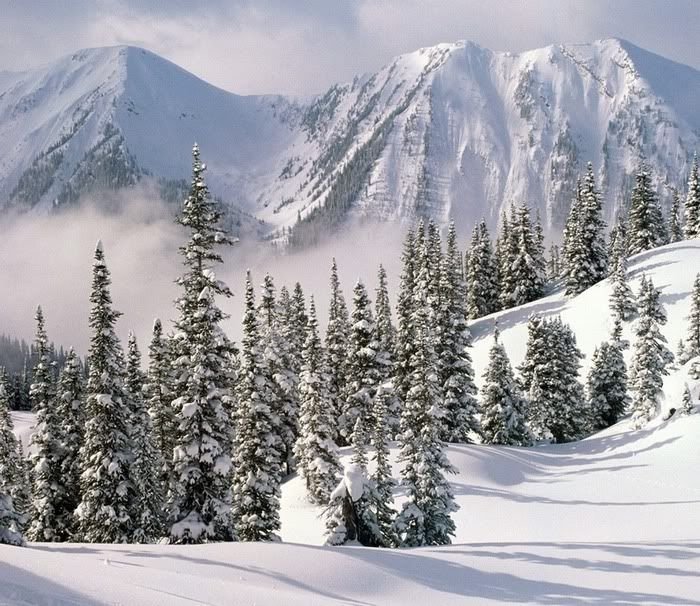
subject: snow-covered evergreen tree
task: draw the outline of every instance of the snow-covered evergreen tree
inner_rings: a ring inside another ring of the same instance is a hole
[[[578,378],[581,359],[583,355],[577,347],[575,337],[569,326],[564,324],[560,318],[549,319],[533,316],[528,325],[528,339],[525,359],[520,368],[521,388],[529,393],[529,425],[537,439],[552,439],[558,443],[580,438],[590,429],[590,411],[584,396],[584,389]]]
[[[450,485],[444,474],[455,472],[445,454],[440,435],[444,414],[441,406],[438,371],[438,362],[435,350],[435,331],[436,321],[433,303],[430,298],[430,266],[427,261],[426,247],[423,243],[414,283],[411,322],[414,343],[409,360],[410,374],[408,378],[408,390],[402,413],[400,442],[401,448],[399,458],[403,465],[401,482],[405,489],[408,497],[396,522],[397,532],[404,546],[438,545],[449,544],[456,528],[450,514],[457,509]]]
[[[527,415],[527,401],[519,390],[510,361],[502,344],[499,340],[499,334],[497,329],[494,334],[494,342],[489,352],[489,361],[484,376],[484,384],[482,390],[482,427],[483,443],[488,444],[497,444],[521,446],[530,446],[532,441],[530,433],[526,423]]]
[[[541,271],[544,266],[542,256],[533,233],[529,209],[523,205],[518,209],[515,224],[511,223],[511,237],[514,243],[516,250],[510,270],[512,274],[510,282],[512,287],[509,298],[512,305],[517,306],[533,301],[542,296],[544,286]]]
[[[343,477],[330,495],[329,503],[324,513],[326,520],[326,544],[335,546],[349,543],[360,543],[360,537],[364,531],[361,527],[356,504],[365,493],[365,487],[369,481],[365,470],[354,464],[349,464],[344,469]]]
[[[632,255],[661,246],[666,243],[667,237],[665,225],[657,197],[652,185],[651,176],[646,166],[642,165],[638,170],[636,175],[635,186],[632,193],[628,218],[627,232],[628,240],[628,253]]]
[[[21,489],[20,483],[24,481],[22,471],[22,462],[19,455],[18,446],[13,430],[13,423],[10,415],[9,404],[10,397],[8,381],[4,370],[0,369],[0,544],[22,545],[24,543],[23,532],[24,513],[16,503],[16,496]]]
[[[698,356],[700,356],[700,273],[698,273],[695,278],[691,295],[691,302],[690,313],[688,317],[688,328],[684,342],[685,356],[686,361]]]
[[[164,335],[161,321],[157,319],[153,323],[152,335],[149,347],[149,364],[144,386],[144,397],[150,419],[152,443],[157,453],[160,466],[158,481],[164,496],[169,491],[172,476],[173,464],[173,451],[177,428],[174,409],[172,405],[173,395],[172,387],[173,381],[172,362],[168,339]]]
[[[475,395],[477,390],[474,381],[474,373],[469,349],[470,345],[470,335],[465,314],[467,293],[461,270],[461,260],[457,245],[455,225],[451,223],[448,233],[447,245],[440,274],[440,285],[441,301],[438,332],[440,385],[443,399],[442,406],[444,412],[443,433],[441,437],[444,441],[467,443],[471,441],[470,433],[480,433],[480,427],[477,416],[478,412],[478,405]]]
[[[249,272],[246,279],[245,302],[239,373],[236,394],[238,403],[235,419],[235,436],[233,486],[233,511],[236,538],[245,541],[265,541],[276,540],[280,525],[279,513],[280,485],[282,472],[280,463],[283,450],[283,445],[276,427],[275,411],[273,407],[275,399],[274,386],[270,381],[263,352],[251,278]]]
[[[467,286],[467,313],[470,318],[475,319],[498,310],[498,273],[491,242],[486,223],[482,220],[473,230],[466,278]]]
[[[693,414],[695,407],[693,399],[689,387],[685,383],[681,406],[679,411],[681,415],[685,416]]]
[[[673,195],[673,202],[670,213],[669,236],[669,241],[672,243],[678,242],[684,239],[682,219],[681,200],[679,192],[676,190]]]
[[[216,304],[216,296],[230,297],[231,293],[227,286],[216,278],[213,267],[222,261],[218,246],[232,243],[221,227],[221,209],[211,197],[203,175],[205,167],[201,161],[199,149],[196,144],[193,149],[193,172],[191,188],[177,221],[189,231],[189,239],[180,249],[186,272],[177,280],[183,291],[176,303],[180,316],[177,321],[173,344],[175,378],[173,388],[176,429],[173,454],[173,487],[170,497],[170,541],[187,543],[229,539],[232,535],[230,515],[231,422],[229,406],[233,376],[232,360],[236,350],[219,326],[226,316]]]
[[[339,445],[347,445],[345,438],[339,431],[339,418],[344,408],[343,399],[346,392],[347,376],[347,345],[349,341],[350,328],[348,311],[340,285],[336,260],[333,259],[331,271],[331,296],[329,308],[329,316],[325,339],[326,361],[325,365],[328,378],[328,386],[330,401],[332,439]]]
[[[280,462],[284,475],[288,475],[295,469],[294,450],[298,433],[298,411],[299,407],[297,390],[298,376],[292,368],[296,368],[296,361],[292,360],[291,344],[284,337],[285,333],[280,306],[276,299],[274,282],[270,274],[265,275],[261,291],[261,299],[258,311],[261,341],[266,379],[272,387],[271,399],[269,404],[273,413],[274,430],[278,435],[282,445],[282,454]]]
[[[395,343],[395,329],[392,321],[386,271],[381,264],[378,271],[378,285],[376,291],[375,303],[376,357],[379,373],[377,394],[375,398],[379,396],[379,390],[387,408],[387,416],[385,420],[387,424],[389,435],[393,437],[398,434],[400,422],[400,402],[394,391],[393,380],[395,369],[394,359]]]
[[[115,324],[121,314],[113,309],[110,290],[111,278],[105,260],[102,244],[98,242],[94,255],[92,289],[90,299],[92,305],[89,322],[92,333],[89,351],[90,368],[86,394],[86,419],[84,441],[80,452],[81,472],[81,501],[76,511],[80,540],[84,542],[116,543],[129,542],[135,521],[130,518],[130,506],[134,499],[133,488],[129,478],[132,455],[132,447],[129,437],[129,412],[124,399],[124,358],[121,346],[115,332]]]
[[[620,260],[623,256],[625,259],[625,268],[628,255],[627,238],[627,231],[626,222],[622,220],[618,220],[611,230],[609,239],[608,250],[608,277],[612,276],[617,268]]]
[[[612,288],[609,300],[610,309],[615,317],[622,321],[627,321],[631,319],[636,312],[635,298],[631,288],[628,283],[627,278],[627,258],[621,251],[615,262],[616,266],[611,277],[612,284]],[[618,238],[617,242],[621,242]]]
[[[666,324],[666,314],[659,300],[660,293],[654,286],[651,280],[642,276],[638,298],[638,309],[639,317],[634,328],[635,340],[631,368],[632,387],[634,391],[632,400],[633,420],[635,427],[641,428],[658,413],[658,400],[662,391],[664,375],[668,374],[667,365],[673,360],[673,355],[666,346],[666,340],[660,330],[660,326]]]
[[[607,253],[605,245],[605,224],[602,218],[601,196],[596,188],[592,165],[589,161],[586,175],[578,191],[578,199],[571,209],[574,216],[569,219],[571,232],[568,236],[567,248],[566,291],[568,295],[577,295],[606,277]]]
[[[345,403],[342,419],[342,429],[346,439],[355,444],[352,435],[357,418],[361,416],[366,425],[372,425],[373,405],[374,397],[382,379],[382,368],[377,356],[379,344],[377,340],[377,332],[369,298],[364,284],[358,281],[354,289],[353,308],[351,319],[351,331],[349,343],[348,370]]]
[[[698,167],[698,161],[697,154],[695,154],[689,176],[687,192],[685,203],[685,217],[684,234],[686,239],[688,239],[700,237],[700,171]]]
[[[132,463],[130,469],[130,476],[135,492],[132,508],[133,529],[130,543],[150,543],[162,535],[164,519],[162,515],[164,503],[163,489],[160,480],[160,473],[163,467],[159,452],[154,444],[151,420],[144,399],[145,374],[141,369],[141,356],[134,333],[130,333],[128,339],[125,390],[130,412],[129,428],[132,447]]]
[[[36,412],[36,424],[32,442],[34,452],[31,458],[33,487],[32,492],[31,523],[26,534],[30,540],[50,542],[67,540],[69,532],[69,517],[65,512],[67,498],[61,462],[64,454],[61,421],[56,400],[54,377],[52,372],[48,339],[46,334],[42,309],[38,307],[35,318],[37,324],[34,348],[36,359],[30,393],[32,407]]]
[[[299,386],[300,400],[300,412],[299,437],[295,450],[299,469],[305,481],[309,498],[314,503],[326,505],[329,501],[331,492],[337,485],[342,472],[337,447],[334,441],[334,433],[337,421],[333,416],[333,411],[324,361],[324,354],[318,332],[318,324],[314,301],[311,297],[306,344],[303,353],[303,363]]]
[[[371,505],[373,509],[379,534],[381,541],[380,546],[387,547],[397,546],[399,541],[395,531],[395,515],[393,493],[395,482],[393,478],[389,458],[389,438],[388,409],[386,402],[390,395],[378,392],[374,402],[374,424],[371,435],[371,440],[374,450],[371,459],[374,465],[374,471],[371,477],[374,486],[373,501]]]
[[[411,374],[410,361],[415,343],[412,318],[414,301],[413,295],[416,273],[416,235],[413,230],[409,230],[404,240],[402,255],[402,270],[397,305],[397,327],[395,343],[395,373],[393,385],[401,406],[405,401],[411,385]]]
[[[56,405],[58,409],[58,415],[61,426],[62,446],[61,474],[65,493],[65,502],[62,514],[66,518],[65,527],[71,535],[75,529],[75,518],[73,514],[80,501],[80,450],[83,444],[86,419],[83,398],[84,387],[80,359],[71,347],[68,353],[59,378],[56,395]]]
[[[627,370],[623,355],[623,347],[620,340],[613,338],[609,341],[603,342],[594,352],[591,366],[587,379],[587,395],[592,416],[592,429],[596,431],[604,429],[618,422],[627,409],[630,403],[627,388]]]

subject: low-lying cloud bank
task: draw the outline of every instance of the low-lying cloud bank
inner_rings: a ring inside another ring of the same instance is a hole
[[[0,285],[3,295],[0,301],[0,332],[32,340],[34,331],[34,312],[37,305],[43,306],[50,339],[58,344],[75,347],[81,354],[86,354],[90,336],[88,322],[92,259],[97,239],[102,240],[112,279],[112,294],[115,308],[124,312],[118,323],[118,333],[124,340],[129,330],[136,332],[142,351],[146,351],[154,318],[160,317],[167,326],[176,316],[173,302],[179,291],[175,281],[182,269],[178,248],[186,239],[187,231],[172,220],[172,210],[159,202],[153,192],[145,187],[85,200],[73,209],[51,216],[32,214],[0,219]],[[400,269],[400,250],[405,228],[396,224],[374,224],[351,228],[311,250],[281,255],[263,242],[241,242],[224,253],[225,263],[216,270],[219,277],[228,283],[234,294],[234,299],[220,301],[222,308],[232,316],[224,325],[230,336],[239,341],[245,273],[250,268],[256,285],[261,284],[266,271],[273,275],[278,290],[283,284],[291,289],[296,281],[302,282],[307,298],[314,294],[321,324],[325,327],[328,304],[330,263],[336,257],[342,284],[349,306],[352,300],[352,287],[359,278],[374,292],[378,264],[383,263],[389,274],[391,291],[394,297]]]

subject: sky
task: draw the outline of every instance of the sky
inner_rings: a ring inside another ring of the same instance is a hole
[[[700,0],[219,0],[0,0],[0,68],[17,70],[46,63],[80,48],[124,44],[142,46],[167,58],[213,84],[240,94],[274,93],[303,95],[321,92],[334,83],[350,80],[356,74],[374,71],[396,55],[443,42],[467,39],[495,50],[519,51],[562,42],[576,43],[611,37],[622,37],[646,49],[700,69]]]

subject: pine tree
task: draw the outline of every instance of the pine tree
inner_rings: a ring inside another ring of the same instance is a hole
[[[284,332],[279,305],[276,299],[273,278],[267,273],[263,282],[259,309],[261,345],[267,382],[273,387],[269,404],[273,413],[274,430],[277,434],[282,445],[281,465],[285,475],[289,475],[295,467],[294,448],[298,433],[298,411],[299,407],[297,391],[298,377],[295,370],[296,362],[292,360],[291,344],[284,337]]]
[[[365,486],[368,481],[365,470],[353,464],[349,464],[344,469],[343,477],[330,495],[330,501],[324,512],[326,520],[326,544],[335,546],[345,544],[349,542],[359,542],[359,538],[363,531],[360,527],[356,506],[356,502],[360,500],[365,493]]]
[[[518,305],[516,298],[516,290],[518,286],[516,278],[516,262],[521,254],[521,265],[519,269],[521,279],[534,275],[534,263],[527,263],[525,247],[532,241],[528,236],[527,225],[520,225],[519,218],[514,204],[510,210],[510,216],[507,221],[504,214],[501,241],[499,247],[499,260],[500,292],[499,297],[502,310]],[[523,296],[531,293],[521,292],[519,295]],[[522,236],[524,242],[519,242]]]
[[[659,300],[660,293],[654,286],[652,281],[643,276],[641,281],[638,302],[639,319],[634,327],[635,339],[631,370],[632,386],[634,391],[632,405],[634,426],[639,429],[658,413],[658,399],[662,391],[663,376],[668,374],[666,366],[672,360],[673,356],[666,346],[666,340],[660,331],[660,326],[666,324],[666,315]]]
[[[159,452],[154,444],[151,420],[143,396],[146,377],[141,368],[141,356],[134,333],[130,333],[128,340],[125,390],[130,412],[129,429],[132,446],[132,463],[130,469],[130,476],[135,492],[132,510],[133,527],[131,542],[140,543],[149,543],[161,536],[163,529],[162,515],[164,500],[163,490],[160,480],[160,473],[163,467]]]
[[[56,400],[54,379],[52,373],[49,346],[44,324],[44,317],[40,306],[35,315],[37,325],[34,349],[37,361],[33,373],[33,381],[30,392],[32,407],[36,412],[36,425],[32,440],[34,451],[32,458],[32,475],[33,483],[32,494],[31,523],[27,532],[29,540],[50,542],[67,540],[69,532],[69,514],[65,511],[67,495],[61,465],[64,454],[63,438]]]
[[[698,273],[695,278],[691,295],[691,303],[690,314],[687,319],[689,323],[684,343],[685,347],[685,361],[689,360],[700,355],[700,273]]]
[[[16,497],[20,489],[20,485],[23,481],[22,472],[22,462],[19,457],[17,441],[13,432],[13,425],[9,409],[9,386],[4,370],[0,369],[0,544],[24,545],[23,528],[24,517],[21,510],[16,501]]]
[[[698,168],[698,163],[697,154],[695,154],[693,160],[688,182],[688,189],[685,204],[685,219],[684,234],[686,239],[696,238],[700,236],[700,172]]]
[[[345,438],[339,432],[339,418],[344,407],[342,401],[346,392],[347,376],[347,347],[350,331],[349,316],[344,297],[340,287],[337,265],[335,259],[333,259],[331,271],[331,297],[329,309],[329,317],[325,339],[326,361],[325,365],[328,377],[328,385],[330,401],[332,439],[339,445],[347,445]]]
[[[586,176],[578,191],[579,198],[572,207],[575,216],[569,219],[573,223],[569,228],[571,232],[567,244],[567,295],[577,295],[606,277],[607,253],[605,246],[605,224],[602,218],[601,196],[596,188],[592,165],[589,161]]]
[[[392,474],[389,458],[389,434],[387,398],[384,394],[378,394],[374,403],[374,423],[371,440],[374,450],[372,461],[374,465],[374,472],[371,479],[374,485],[374,500],[371,506],[374,512],[379,536],[381,537],[380,547],[393,547],[398,545],[398,538],[395,532],[395,517],[396,513],[393,507],[393,491],[395,484]]]
[[[689,388],[687,384],[685,384],[680,411],[681,415],[685,416],[693,414],[695,408],[693,399]]]
[[[342,419],[342,431],[347,439],[355,444],[352,434],[357,418],[361,416],[365,424],[372,424],[373,401],[381,379],[381,369],[380,362],[377,358],[378,341],[376,328],[367,291],[363,283],[358,281],[354,289],[353,308],[351,319],[351,331],[349,343],[348,367],[348,382],[346,388],[345,406]]]
[[[646,166],[642,165],[636,175],[636,183],[632,193],[628,221],[628,246],[629,254],[633,255],[665,244],[667,239],[665,225],[656,194],[652,187],[651,177]]]
[[[497,280],[498,274],[489,234],[485,223],[482,219],[479,225],[475,226],[472,236],[470,253],[466,279],[467,285],[467,313],[470,318],[475,319],[491,313],[498,310],[498,285]]]
[[[167,338],[163,334],[163,329],[160,319],[155,319],[153,326],[151,341],[149,345],[149,364],[144,387],[144,397],[150,419],[152,443],[156,451],[160,466],[158,482],[164,495],[169,491],[173,468],[173,451],[177,429],[174,409],[172,405],[173,395],[172,387],[173,381],[171,354]]]
[[[405,403],[408,392],[411,386],[411,374],[410,361],[415,343],[412,318],[414,301],[413,295],[416,273],[416,234],[410,229],[406,235],[403,246],[402,257],[402,271],[397,306],[397,329],[395,343],[395,365],[394,388],[401,407]]]
[[[303,363],[299,386],[300,400],[300,433],[295,450],[301,474],[304,478],[309,499],[314,503],[327,505],[332,491],[338,483],[338,478],[343,472],[339,461],[337,447],[333,438],[336,421],[334,417],[328,385],[328,376],[325,370],[324,357],[319,336],[315,305],[312,297],[310,304],[307,337],[303,354]]]
[[[497,329],[494,334],[494,342],[489,353],[489,361],[484,376],[484,385],[482,389],[482,427],[483,443],[519,446],[530,446],[532,441],[529,430],[526,425],[527,413],[527,402],[517,386],[512,367],[504,347],[499,340],[499,333]]]
[[[170,496],[170,542],[188,543],[230,539],[232,535],[230,518],[231,420],[229,406],[233,377],[232,360],[236,350],[219,325],[226,317],[216,303],[216,296],[230,297],[231,293],[227,286],[216,278],[213,267],[222,260],[217,247],[232,243],[220,226],[222,211],[210,195],[203,176],[204,166],[200,159],[199,147],[193,147],[193,174],[191,188],[178,222],[189,231],[189,239],[181,249],[185,271],[178,281],[184,291],[176,303],[179,313],[173,345],[175,380],[173,386],[176,429],[173,454],[173,490]]]
[[[71,347],[68,353],[59,378],[56,397],[57,414],[61,425],[62,447],[61,474],[65,491],[65,500],[63,512],[65,519],[64,527],[72,534],[75,530],[75,518],[73,514],[80,501],[80,458],[79,454],[84,441],[84,431],[86,420],[83,398],[84,389],[80,359]]]
[[[611,230],[608,248],[608,277],[612,276],[617,268],[620,259],[624,257],[626,267],[628,254],[627,239],[627,229],[626,224],[623,220],[619,220]]]
[[[375,305],[375,324],[377,348],[376,358],[379,372],[377,393],[375,397],[381,396],[384,400],[387,407],[387,429],[391,437],[395,436],[399,433],[400,413],[400,403],[394,392],[393,380],[395,369],[394,359],[395,343],[395,329],[392,322],[386,272],[381,264],[378,273],[378,286],[376,290]]]
[[[673,202],[671,210],[669,233],[669,241],[672,243],[678,242],[684,239],[683,235],[683,231],[681,207],[681,201],[680,196],[677,190],[675,190],[673,196]]]
[[[627,257],[621,254],[617,257],[616,266],[612,278],[612,288],[609,300],[610,309],[615,317],[622,321],[627,321],[631,319],[636,312],[636,307],[633,293],[627,281]]]
[[[461,260],[457,247],[455,226],[453,222],[449,228],[446,253],[443,259],[440,277],[441,306],[439,320],[439,377],[443,400],[442,406],[445,414],[442,439],[449,442],[467,443],[471,441],[470,433],[480,434],[480,426],[477,418],[478,404],[475,395],[477,390],[474,381],[474,374],[471,357],[469,353],[470,335],[465,314],[466,302],[466,291],[460,268]]]
[[[516,224],[511,224],[511,234],[516,250],[511,267],[512,278],[511,282],[512,288],[509,299],[513,306],[517,306],[533,301],[542,296],[543,292],[543,277],[540,272],[544,265],[539,247],[533,235],[529,209],[525,205],[518,208]]]
[[[597,431],[615,425],[628,408],[630,401],[627,391],[627,370],[623,355],[623,348],[621,342],[614,338],[596,347],[592,360],[592,364],[587,379],[587,395],[592,415],[592,430]]]
[[[410,387],[407,392],[402,413],[399,460],[404,463],[401,482],[405,489],[408,497],[395,524],[403,546],[439,545],[450,543],[450,537],[454,535],[455,526],[450,514],[457,509],[450,486],[444,474],[453,473],[454,469],[447,459],[440,436],[444,413],[441,407],[438,379],[438,362],[435,350],[435,313],[430,296],[430,266],[427,261],[426,246],[422,245],[421,263],[417,269],[414,282],[411,321],[414,344],[409,361],[410,374],[408,378]]]
[[[590,411],[585,400],[583,387],[578,379],[580,360],[583,356],[577,347],[575,337],[571,329],[558,318],[544,319],[534,315],[528,325],[528,339],[525,360],[520,367],[521,387],[530,394],[529,421],[530,426],[537,439],[552,439],[558,443],[580,438],[590,428]]]
[[[128,479],[132,455],[128,423],[128,410],[124,401],[124,358],[120,343],[115,333],[115,324],[121,314],[113,309],[110,291],[111,278],[105,260],[102,244],[98,242],[94,255],[92,289],[90,299],[92,306],[89,323],[92,333],[89,351],[90,369],[86,393],[86,419],[84,441],[80,454],[81,472],[81,501],[76,511],[80,540],[85,542],[117,543],[130,541],[134,521],[130,517],[130,505],[133,501],[133,487]]]
[[[238,406],[235,418],[235,438],[233,484],[233,509],[236,537],[244,541],[265,541],[276,540],[280,526],[279,509],[281,471],[280,462],[283,446],[276,428],[275,412],[271,406],[274,399],[274,387],[269,380],[262,349],[251,276],[249,272],[246,279],[245,306],[240,366],[237,389]]]

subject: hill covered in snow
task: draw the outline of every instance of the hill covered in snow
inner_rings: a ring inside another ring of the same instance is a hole
[[[689,383],[697,405],[700,383],[689,378],[686,367],[674,368],[664,381],[664,401],[657,417],[645,429],[633,431],[629,419],[579,442],[524,448],[475,445],[450,445],[447,452],[458,473],[450,478],[460,510],[454,514],[457,528],[454,545],[448,547],[394,550],[354,547],[322,548],[324,526],[320,509],[307,503],[303,482],[295,476],[282,486],[282,544],[218,544],[201,546],[32,544],[26,548],[0,547],[0,603],[23,604],[183,604],[188,603],[401,605],[406,603],[455,604],[523,603],[532,604],[698,604],[700,577],[700,485],[696,468],[700,457],[700,414],[663,420],[669,409],[678,405],[684,384]],[[478,379],[483,372],[495,324],[514,365],[524,356],[527,320],[531,313],[558,314],[573,327],[588,364],[594,347],[608,336],[610,327],[608,307],[609,284],[605,281],[569,300],[559,289],[544,299],[473,322],[473,358]],[[658,286],[669,320],[662,330],[671,345],[684,335],[694,273],[700,266],[700,240],[690,240],[631,257],[628,274],[634,288],[644,274]],[[32,419],[25,413],[17,417],[17,431],[26,440]],[[400,489],[396,491],[397,504],[404,498]]]
[[[468,42],[442,44],[398,57],[376,73],[363,75],[306,100],[271,96],[238,96],[214,87],[148,51],[131,47],[87,49],[31,72],[0,74],[0,192],[2,204],[40,210],[76,201],[81,194],[98,188],[124,188],[145,177],[156,177],[166,189],[189,177],[189,150],[196,139],[209,165],[212,190],[233,206],[265,220],[267,233],[273,238],[302,220],[295,236],[300,243],[314,241],[321,230],[337,227],[350,217],[389,220],[413,220],[416,215],[431,216],[443,223],[451,216],[466,231],[483,215],[493,228],[503,208],[513,201],[529,203],[540,211],[547,227],[558,230],[566,217],[576,180],[588,160],[592,161],[605,194],[608,219],[626,203],[633,171],[643,155],[655,171],[656,183],[663,200],[669,200],[672,187],[682,186],[700,134],[700,123],[695,109],[700,101],[700,73],[614,38],[581,45],[557,45],[516,54],[492,51]]]

